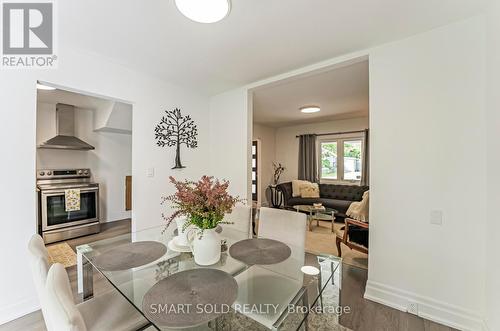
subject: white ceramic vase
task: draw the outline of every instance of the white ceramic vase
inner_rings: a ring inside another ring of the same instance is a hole
[[[197,233],[193,236],[191,245],[194,257],[195,263],[203,266],[212,265],[219,262],[221,255],[221,243],[219,235],[213,228],[208,230],[204,230],[202,235],[200,239],[199,230],[195,231],[199,233]]]

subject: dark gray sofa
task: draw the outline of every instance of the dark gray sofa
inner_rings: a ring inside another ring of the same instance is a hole
[[[350,205],[354,201],[361,201],[364,192],[370,189],[368,186],[351,185],[323,184],[319,184],[320,198],[310,198],[292,197],[292,182],[287,182],[278,185],[277,189],[281,191],[283,195],[284,208],[291,208],[295,205],[303,204],[310,205],[314,203],[321,203],[326,207],[332,208],[338,210],[338,214],[336,214],[336,218],[343,221],[346,216],[346,212]]]

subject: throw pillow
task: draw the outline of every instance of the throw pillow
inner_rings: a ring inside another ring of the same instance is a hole
[[[304,198],[320,198],[320,196],[319,187],[317,183],[309,183],[302,186],[301,187],[301,197]]]
[[[305,184],[309,184],[310,182],[302,180],[292,180],[292,196],[295,197],[300,197],[301,195],[301,186]]]
[[[369,221],[369,191],[365,191],[363,195],[362,200],[358,202],[352,202],[349,207],[346,213],[346,215],[356,220],[367,222]]]

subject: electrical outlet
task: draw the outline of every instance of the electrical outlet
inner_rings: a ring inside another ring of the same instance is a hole
[[[407,308],[407,312],[411,314],[418,315],[418,303],[414,302],[408,302]]]

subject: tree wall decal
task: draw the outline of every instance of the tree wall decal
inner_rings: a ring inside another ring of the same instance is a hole
[[[183,144],[190,148],[196,148],[198,144],[197,141],[197,127],[189,115],[183,117],[179,108],[175,108],[174,110],[165,110],[166,115],[162,117],[161,121],[155,128],[155,138],[157,141],[157,145],[161,147],[176,147],[175,166],[171,169],[185,168],[182,164],[180,158],[180,146]]]

